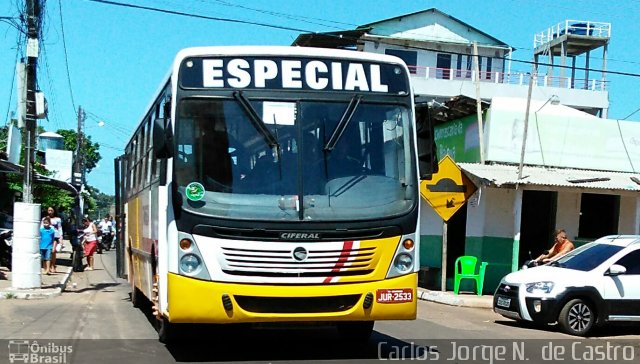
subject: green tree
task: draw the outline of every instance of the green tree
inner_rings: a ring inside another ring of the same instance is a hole
[[[115,203],[115,196],[105,194],[99,191],[101,190],[91,186],[89,189],[89,192],[93,200],[93,204],[91,208],[87,208],[88,213],[93,217],[100,218],[104,217],[108,212],[109,214],[111,209]]]
[[[92,170],[102,158],[99,152],[100,145],[91,141],[91,137],[85,134],[83,146],[81,153],[83,155],[85,163],[85,169],[87,173],[91,172]],[[77,131],[70,129],[60,129],[55,132],[64,137],[64,149],[75,152],[77,145]]]

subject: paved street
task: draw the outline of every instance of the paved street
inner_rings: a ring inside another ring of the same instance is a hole
[[[6,358],[8,340],[36,340],[41,344],[70,345],[74,350],[64,358],[66,362],[81,363],[89,361],[93,363],[133,362],[168,363],[178,361],[257,362],[310,360],[314,361],[329,360],[333,362],[370,362],[378,359],[409,358],[427,360],[428,356],[438,354],[441,361],[457,360],[463,362],[471,360],[463,350],[461,358],[455,358],[453,349],[470,345],[489,345],[502,346],[523,345],[524,350],[535,362],[540,348],[552,342],[567,346],[575,342],[602,343],[608,340],[620,345],[633,346],[635,360],[640,352],[640,326],[613,328],[596,332],[597,337],[580,341],[558,332],[552,327],[545,329],[519,325],[498,315],[487,309],[458,307],[423,301],[419,302],[419,319],[414,321],[377,322],[372,340],[365,346],[356,348],[339,340],[334,329],[330,327],[288,329],[265,327],[250,331],[239,328],[202,328],[184,327],[188,333],[187,342],[166,346],[157,341],[149,308],[140,310],[132,307],[129,298],[129,286],[125,281],[115,277],[115,253],[111,251],[96,257],[96,270],[73,274],[65,291],[61,296],[43,300],[21,300],[11,299],[0,301],[0,340],[0,358]]]

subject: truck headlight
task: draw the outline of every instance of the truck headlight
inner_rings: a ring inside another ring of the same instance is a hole
[[[535,293],[533,292],[549,294],[554,287],[554,283],[549,281],[541,281],[539,282],[535,282],[526,284],[526,291],[529,293]]]

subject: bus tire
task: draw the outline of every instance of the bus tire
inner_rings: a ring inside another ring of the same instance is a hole
[[[157,326],[158,338],[161,343],[168,344],[177,341],[178,337],[177,326],[178,325],[170,323],[168,319],[163,316],[157,320]]]
[[[374,321],[353,321],[349,322],[338,322],[337,325],[338,332],[341,338],[346,341],[357,344],[363,344],[369,341],[370,338],[373,331]]]
[[[135,284],[132,284],[132,289],[130,294],[131,296],[131,301],[134,308],[140,308],[145,299],[145,297],[140,290],[140,289],[135,286]]]

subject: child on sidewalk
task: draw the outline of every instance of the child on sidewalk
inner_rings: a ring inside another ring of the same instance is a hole
[[[55,231],[51,226],[49,217],[45,217],[42,221],[43,225],[40,229],[40,250],[42,261],[42,267],[47,275],[51,275],[51,251],[52,253]]]

